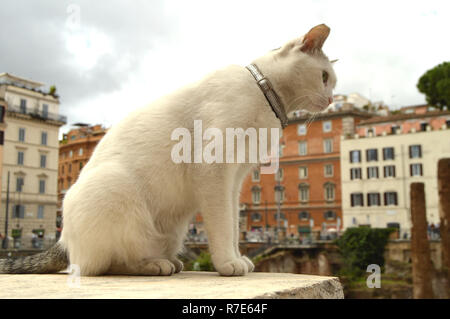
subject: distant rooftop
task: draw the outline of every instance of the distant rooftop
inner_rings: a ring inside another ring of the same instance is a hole
[[[450,111],[443,111],[438,110],[434,111],[429,111],[425,113],[417,114],[419,113],[406,113],[394,114],[386,116],[379,116],[359,122],[359,126],[367,125],[368,124],[383,123],[399,121],[406,120],[423,118],[439,116],[450,116]]]
[[[23,86],[27,88],[34,89],[44,86],[44,84],[43,83],[27,79],[7,73],[0,73],[0,84],[10,84],[14,85]]]

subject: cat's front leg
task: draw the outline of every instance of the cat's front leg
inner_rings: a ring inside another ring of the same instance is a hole
[[[214,192],[208,192],[201,209],[205,227],[208,237],[209,247],[213,263],[220,275],[225,276],[241,276],[248,273],[248,263],[241,257],[236,255],[235,244],[234,246],[235,226],[233,215],[233,210],[232,189],[218,189],[217,185],[213,185],[215,186]]]

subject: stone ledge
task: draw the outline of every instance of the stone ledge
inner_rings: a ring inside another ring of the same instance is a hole
[[[296,298],[327,299],[340,299],[344,297],[343,290],[338,278],[332,277],[278,273],[251,273],[244,277],[221,277],[215,272],[182,272],[169,277],[119,276],[87,277],[81,277],[79,287],[69,286],[67,274],[37,275],[0,275],[0,298],[123,298],[176,299],[248,299],[253,298],[286,299]]]

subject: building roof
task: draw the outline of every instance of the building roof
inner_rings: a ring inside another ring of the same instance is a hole
[[[9,83],[18,84],[34,89],[37,88],[44,86],[44,84],[40,82],[35,81],[24,78],[6,73],[0,73],[0,84],[4,83],[9,84]]]
[[[364,120],[359,123],[358,126],[361,126],[371,124],[378,124],[385,123],[415,119],[440,116],[450,116],[450,111],[441,111],[437,110],[439,111],[431,111],[421,114],[414,114],[416,113],[408,114],[403,114],[405,113],[391,115],[387,116],[380,116],[374,117],[370,119]]]

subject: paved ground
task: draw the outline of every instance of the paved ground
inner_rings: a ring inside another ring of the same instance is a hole
[[[66,274],[38,275],[0,275],[0,298],[157,298],[203,299],[263,298],[343,298],[343,290],[337,278],[331,277],[277,273],[252,273],[244,277],[222,277],[214,272],[183,272],[169,277],[117,276],[91,277],[81,277],[78,283]]]

